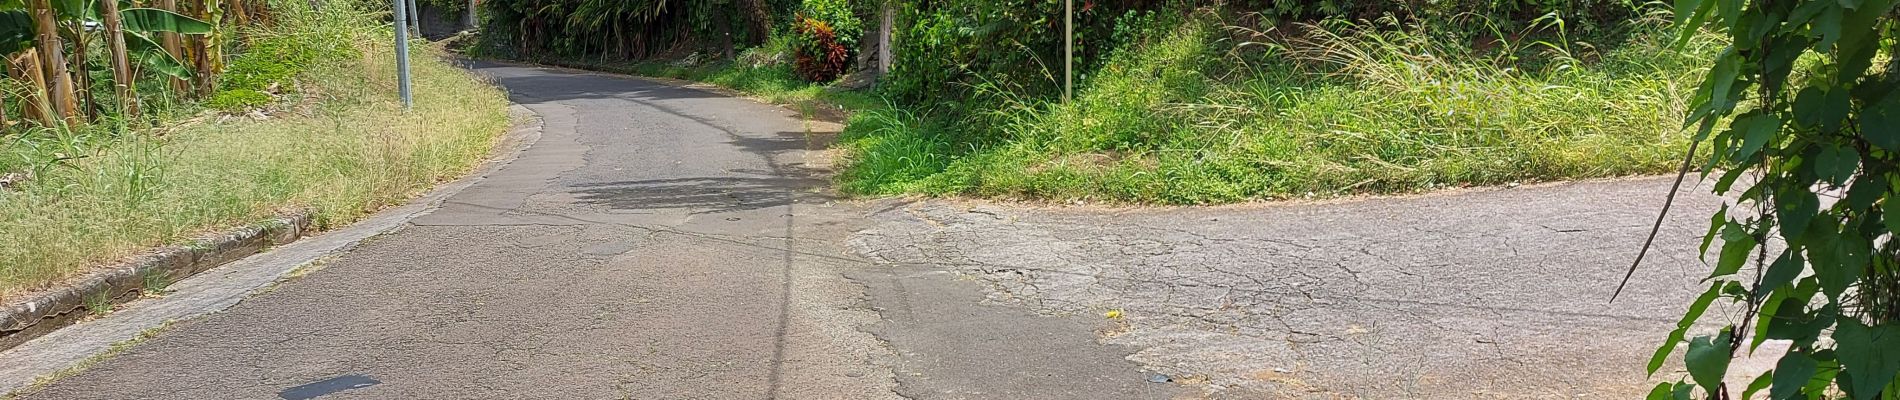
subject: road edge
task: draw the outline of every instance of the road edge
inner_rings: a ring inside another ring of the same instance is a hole
[[[409,221],[437,210],[443,201],[493,174],[512,162],[541,138],[543,122],[540,116],[523,105],[511,104],[508,113],[518,122],[493,145],[491,156],[463,177],[437,187],[402,205],[385,209],[345,227],[293,241],[273,242],[279,246],[211,267],[170,286],[169,295],[129,304],[127,308],[57,329],[0,352],[0,394],[0,399],[20,396],[109,354],[118,346],[148,337],[150,332],[177,322],[220,312],[287,279],[295,278],[327,257],[349,250],[367,240],[403,229]]]

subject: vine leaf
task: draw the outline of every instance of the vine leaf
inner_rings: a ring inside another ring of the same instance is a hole
[[[1768,388],[1774,377],[1773,370],[1758,377],[1748,385],[1741,397],[1743,399],[1751,399],[1755,398],[1754,394],[1763,389]]]
[[[1723,285],[1719,282],[1714,284],[1694,301],[1683,317],[1678,323],[1676,328],[1670,332],[1668,339],[1652,356],[1647,367],[1648,374],[1652,375],[1660,368],[1667,358],[1684,338],[1686,332],[1705,311],[1710,304],[1719,296]]]
[[[1855,318],[1842,316],[1839,321],[1833,338],[1837,341],[1838,355],[1844,371],[1843,376],[1853,376],[1852,380],[1841,377],[1840,387],[1856,400],[1870,399],[1880,394],[1882,388],[1888,385],[1900,371],[1900,324],[1889,324],[1878,327],[1868,327]]]
[[[1685,364],[1691,377],[1709,393],[1717,393],[1729,366],[1732,356],[1730,345],[1732,339],[1726,329],[1716,336],[1701,336],[1692,340],[1685,354]]]
[[[1887,96],[1880,101],[1863,109],[1860,118],[1860,127],[1863,135],[1869,143],[1889,151],[1900,150],[1900,96]]]
[[[1771,114],[1754,114],[1733,122],[1742,140],[1741,146],[1733,156],[1732,160],[1740,162],[1748,159],[1758,153],[1774,136],[1778,132],[1782,122],[1779,118]],[[1896,110],[1896,116],[1900,116],[1900,110]],[[1900,134],[1895,136],[1900,139]]]
[[[1801,351],[1790,351],[1778,361],[1773,372],[1773,384],[1770,390],[1770,399],[1778,400],[1789,399],[1800,393],[1802,388],[1806,386],[1818,370],[1819,362]]]
[[[1710,277],[1711,278],[1735,274],[1747,262],[1758,243],[1742,224],[1730,222],[1723,229],[1722,236],[1724,241],[1716,267]]]
[[[1831,142],[1820,145],[1820,151],[1815,161],[1815,171],[1818,176],[1832,184],[1837,186],[1845,183],[1858,168],[1861,160],[1858,152],[1852,148]]]

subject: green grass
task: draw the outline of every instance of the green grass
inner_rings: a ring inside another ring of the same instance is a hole
[[[0,244],[0,299],[66,280],[99,265],[159,245],[183,242],[197,235],[264,220],[285,209],[314,209],[319,226],[337,226],[417,195],[433,185],[463,175],[486,156],[498,134],[507,128],[506,99],[500,91],[422,50],[413,57],[416,108],[405,113],[396,102],[391,46],[371,15],[352,14],[348,7],[314,13],[287,7],[279,12],[279,35],[310,41],[307,46],[337,46],[344,50],[312,61],[299,76],[301,94],[315,100],[277,112],[270,119],[212,118],[162,128],[163,136],[136,133],[120,136],[82,132],[40,132],[33,138],[12,138],[4,153],[15,159],[32,159],[34,153],[79,148],[87,157],[35,168],[35,177],[19,190],[0,190]],[[62,141],[85,144],[80,146],[48,145]]]
[[[1120,52],[1082,86],[1073,103],[1035,102],[994,87],[978,87],[992,106],[949,118],[888,109],[859,113],[847,129],[845,141],[854,155],[840,182],[847,192],[875,195],[906,193],[1146,203],[1199,204],[1296,197],[1409,192],[1443,187],[1662,173],[1671,170],[1687,146],[1687,134],[1679,129],[1687,97],[1716,46],[1701,39],[1684,52],[1665,47],[1662,36],[1646,31],[1606,51],[1548,43],[1506,43],[1510,48],[1483,53],[1397,30],[1335,27],[1236,50],[1217,23],[1192,21],[1149,34],[1143,44]],[[1534,54],[1538,61],[1505,58],[1513,54]]]

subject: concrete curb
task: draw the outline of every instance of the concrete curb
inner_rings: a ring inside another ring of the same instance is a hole
[[[0,399],[27,393],[70,368],[84,364],[110,352],[115,344],[140,338],[152,329],[174,322],[217,313],[294,276],[307,265],[348,250],[369,239],[400,230],[413,219],[436,210],[442,202],[509,164],[540,138],[542,123],[537,114],[522,105],[512,105],[509,113],[520,121],[494,145],[490,158],[461,179],[438,186],[420,198],[377,212],[355,223],[318,234],[309,234],[308,229],[296,229],[303,239],[274,246],[270,251],[256,252],[277,231],[268,231],[258,242],[234,241],[236,247],[252,246],[252,253],[230,253],[220,269],[209,264],[195,276],[176,282],[166,296],[132,303],[127,307],[94,319],[69,318],[78,321],[65,329],[48,329],[39,338],[17,344],[10,349],[0,350]],[[134,291],[142,286],[143,278],[132,279]],[[135,268],[130,276],[140,277]],[[305,227],[302,222],[293,226]]]
[[[177,282],[197,274],[262,251],[268,247],[293,242],[310,231],[310,210],[300,210],[286,213],[266,221],[197,240],[189,245],[173,245],[154,250],[113,267],[92,272],[73,285],[40,294],[0,309],[0,352],[9,349],[63,327],[73,324],[92,312],[91,307],[103,303],[115,305],[138,299],[150,280]]]

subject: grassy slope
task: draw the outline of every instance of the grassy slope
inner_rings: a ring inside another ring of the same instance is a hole
[[[178,128],[160,139],[143,135],[118,140],[94,156],[72,163],[70,168],[48,169],[20,191],[0,191],[0,244],[0,295],[0,299],[84,272],[89,267],[165,243],[175,243],[207,231],[258,221],[286,208],[314,207],[321,225],[345,224],[381,207],[413,197],[432,185],[464,174],[486,155],[493,141],[507,126],[506,99],[500,91],[424,52],[414,57],[417,108],[405,114],[393,100],[394,86],[391,47],[367,16],[337,14],[293,17],[276,33],[345,46],[341,56],[318,60],[300,77],[305,92],[320,97],[314,106],[297,113],[282,113],[262,122],[241,118]]]
[[[1560,62],[1532,71],[1510,69],[1419,38],[1389,33],[1317,36],[1296,42],[1261,61],[1231,57],[1210,23],[1192,22],[1152,36],[1146,45],[1118,54],[1070,104],[1039,104],[1005,98],[1006,108],[985,116],[997,129],[977,135],[896,110],[863,116],[847,132],[858,161],[844,174],[843,185],[849,191],[868,194],[921,193],[1034,198],[1196,204],[1314,195],[1406,192],[1444,186],[1661,173],[1680,157],[1688,139],[1679,128],[1685,100],[1712,45],[1679,52],[1662,47],[1658,38],[1638,39],[1585,62]]]
[[[1411,192],[1453,186],[1650,174],[1669,171],[1687,146],[1687,135],[1679,128],[1685,100],[1719,43],[1700,39],[1683,51],[1666,47],[1660,29],[1642,28],[1626,42],[1602,51],[1579,45],[1548,47],[1534,43],[1505,44],[1546,59],[1537,67],[1475,55],[1465,49],[1391,31],[1354,31],[1282,41],[1263,56],[1238,57],[1217,23],[1202,20],[1149,32],[1143,45],[1122,51],[1082,85],[1076,101],[1065,104],[1038,103],[995,88],[977,88],[996,109],[963,110],[963,119],[892,106],[870,94],[832,90],[797,79],[786,67],[726,63],[688,67],[665,63],[609,64],[562,62],[591,69],[708,82],[784,104],[830,103],[854,110],[840,144],[850,151],[838,183],[845,192],[870,195],[921,194],[1173,204],[1202,204],[1292,197]],[[754,59],[786,44],[776,42],[739,58]]]

